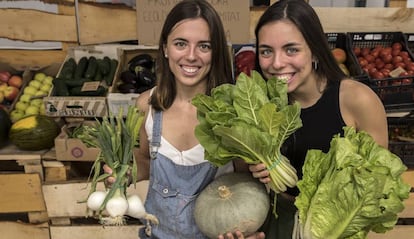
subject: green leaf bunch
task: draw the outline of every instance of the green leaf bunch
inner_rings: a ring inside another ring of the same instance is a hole
[[[344,127],[344,136],[337,135],[332,138],[329,152],[325,153],[314,149],[308,151],[303,168],[303,178],[297,183],[300,193],[296,198],[295,204],[298,208],[301,227],[302,238],[325,239],[336,238],[362,239],[367,237],[369,231],[383,233],[392,229],[398,220],[398,213],[404,209],[403,201],[409,197],[410,185],[403,182],[401,175],[407,168],[398,156],[392,153],[387,149],[377,144],[369,134],[363,131],[357,132],[353,127]]]
[[[238,76],[235,84],[223,84],[213,89],[210,96],[203,94],[198,95],[191,101],[197,108],[199,124],[195,130],[195,135],[205,149],[205,158],[216,166],[221,166],[236,158],[240,158],[250,164],[264,163],[270,172],[271,183],[270,187],[277,192],[285,191],[287,186],[294,187],[297,181],[296,171],[285,157],[281,155],[280,149],[283,143],[294,131],[302,126],[299,103],[289,104],[287,92],[287,82],[282,79],[272,78],[266,81],[257,71],[251,71],[251,77],[243,73]]]

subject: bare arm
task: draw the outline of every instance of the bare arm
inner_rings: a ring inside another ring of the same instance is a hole
[[[374,92],[367,86],[362,83],[352,80],[346,80],[341,83],[340,98],[340,103],[341,113],[346,124],[347,125],[355,127],[357,131],[364,131],[371,135],[376,142],[386,148],[388,148],[388,130],[386,113],[383,104],[375,92]]]

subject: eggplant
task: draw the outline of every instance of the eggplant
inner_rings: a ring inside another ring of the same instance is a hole
[[[142,69],[142,70],[137,72],[136,74],[137,80],[137,87],[146,86],[147,86],[151,87],[155,85],[156,78],[155,74],[151,71],[146,69]]]
[[[128,83],[123,83],[119,84],[117,88],[118,88],[119,92],[124,93],[137,93],[137,91],[135,85]]]
[[[134,85],[137,84],[137,77],[135,73],[128,70],[126,71],[121,72],[120,78],[123,83],[129,83]]]
[[[144,53],[142,54],[140,54],[132,58],[128,63],[128,69],[132,72],[136,72],[136,67],[139,67],[137,66],[143,67],[149,70],[152,70],[154,66],[154,60],[151,55]]]

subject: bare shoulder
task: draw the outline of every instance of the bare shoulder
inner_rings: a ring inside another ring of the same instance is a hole
[[[348,78],[350,79],[341,80],[340,94],[343,96],[340,98],[346,102],[350,103],[354,103],[358,104],[367,102],[367,103],[372,101],[376,102],[380,101],[378,96],[370,87],[363,83],[353,79]]]
[[[147,90],[139,95],[136,101],[136,106],[137,106],[139,110],[146,112],[148,111],[149,105],[149,101],[151,93],[151,90]]]

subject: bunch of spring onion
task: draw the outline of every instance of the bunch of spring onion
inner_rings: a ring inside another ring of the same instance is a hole
[[[294,131],[302,126],[302,122],[300,118],[300,106],[298,102],[289,105],[287,91],[287,83],[285,79],[270,78],[266,82],[258,72],[252,70],[251,77],[243,73],[238,76],[235,84],[224,84],[212,89],[211,96],[198,94],[191,102],[197,107],[199,124],[195,131],[196,136],[205,150],[206,159],[218,166],[224,165],[234,158],[240,158],[250,164],[264,163],[269,171],[271,181],[268,185],[277,193],[286,191],[288,187],[294,187],[298,180],[295,168],[291,165],[289,161],[280,151],[283,143]]]
[[[125,120],[122,114],[122,109],[117,117],[112,115],[103,118],[101,123],[98,119],[95,127],[86,127],[84,132],[87,134],[88,143],[100,149],[101,151],[94,163],[92,170],[93,174],[90,191],[88,196],[87,203],[88,210],[91,210],[98,215],[101,223],[107,225],[121,225],[125,224],[125,215],[137,218],[145,218],[157,225],[158,220],[152,215],[146,213],[141,199],[136,195],[127,195],[126,190],[130,183],[135,183],[137,178],[137,166],[133,152],[133,150],[138,141],[139,131],[143,121],[144,117],[143,113],[138,111],[137,107],[129,106]],[[96,191],[97,182],[105,181],[109,176],[115,178],[115,182],[111,186],[106,186],[105,191]],[[112,169],[112,174],[105,173],[101,175],[100,173],[102,168],[105,164]]]

